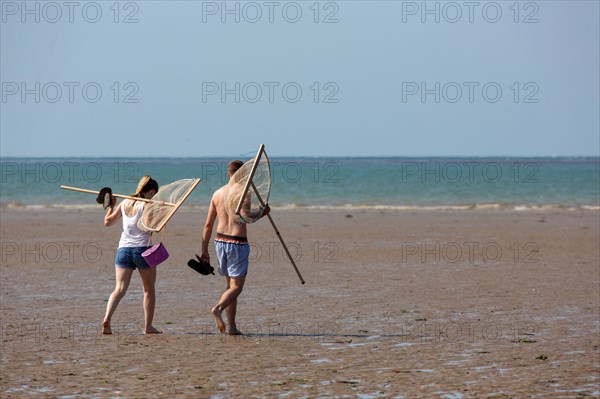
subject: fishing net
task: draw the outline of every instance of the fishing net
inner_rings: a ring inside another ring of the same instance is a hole
[[[157,232],[163,229],[163,228],[172,216],[191,193],[200,181],[200,179],[182,179],[160,187],[158,191],[152,199],[152,202],[146,204],[141,217],[138,222],[138,227],[145,231]]]
[[[264,206],[268,203],[270,193],[271,179],[271,174],[269,160],[267,155],[262,146],[256,157],[243,164],[235,173],[231,178],[236,183],[228,192],[226,200],[227,207],[230,214],[236,214],[238,222],[245,223],[253,223],[261,218],[263,215]]]

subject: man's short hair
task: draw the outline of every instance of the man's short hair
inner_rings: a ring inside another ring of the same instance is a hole
[[[229,163],[227,168],[228,174],[233,175],[243,164],[243,162],[239,160],[234,160]]]

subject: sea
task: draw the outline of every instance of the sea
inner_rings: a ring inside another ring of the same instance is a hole
[[[366,157],[272,157],[270,161],[271,187],[269,202],[272,206],[293,209],[445,209],[467,210],[488,209],[513,209],[517,210],[558,208],[600,210],[600,157],[512,158]],[[138,182],[143,175],[150,175],[162,185],[184,178],[202,178],[201,182],[184,204],[196,207],[207,207],[214,190],[227,183],[227,165],[231,158],[5,158],[1,159],[0,207],[50,208],[55,207],[78,208],[97,207],[94,195],[60,189],[61,185],[97,190],[110,186],[115,193],[130,194],[134,192]]]

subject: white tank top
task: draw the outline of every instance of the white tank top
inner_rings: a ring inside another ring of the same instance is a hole
[[[148,246],[149,238],[149,232],[142,231],[138,228],[137,223],[142,214],[144,206],[144,203],[139,204],[136,213],[133,217],[129,217],[124,210],[124,202],[120,204],[123,222],[123,231],[119,243],[119,248],[124,247],[143,247]]]

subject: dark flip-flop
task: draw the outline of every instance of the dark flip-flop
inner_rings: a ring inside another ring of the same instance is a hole
[[[103,205],[103,207],[105,210],[110,206],[112,194],[112,189],[109,187],[105,187],[100,190],[100,191],[96,199],[96,202]]]
[[[210,263],[202,259],[197,255],[195,255],[197,259],[190,259],[187,264],[188,266],[197,272],[203,275],[207,275],[212,274],[214,275],[214,267],[211,266]]]

